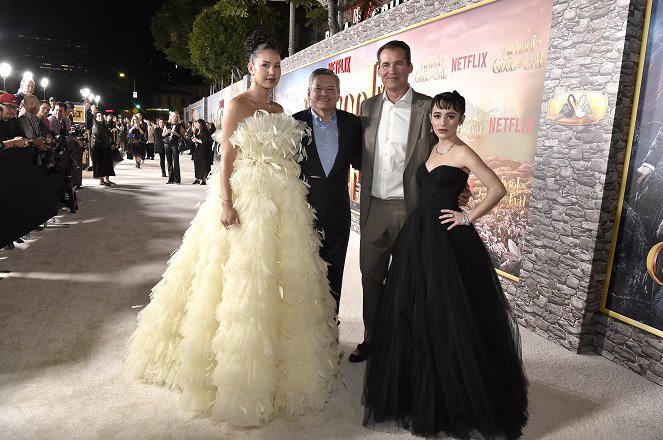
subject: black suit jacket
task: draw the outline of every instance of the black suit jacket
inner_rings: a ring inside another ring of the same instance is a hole
[[[361,170],[362,140],[362,128],[360,118],[351,113],[336,109],[339,149],[333,166],[328,176],[325,175],[316,146],[312,125],[312,114],[310,108],[292,115],[294,118],[307,123],[311,130],[311,142],[304,141],[307,156],[301,165],[302,173],[310,187],[308,198],[309,202],[315,209],[317,213],[317,226],[323,229],[327,235],[336,231],[341,232],[350,230],[350,207],[348,187],[349,169],[350,165],[357,170]]]

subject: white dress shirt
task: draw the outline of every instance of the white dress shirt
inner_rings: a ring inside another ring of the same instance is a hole
[[[413,93],[410,87],[404,96],[395,104],[388,100],[385,90],[382,97],[384,101],[379,124],[374,158],[373,177],[371,196],[383,199],[404,199],[403,178],[405,166],[405,159],[411,114]]]

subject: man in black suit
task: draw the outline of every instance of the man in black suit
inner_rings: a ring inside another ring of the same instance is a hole
[[[321,256],[328,264],[328,277],[331,293],[335,300],[337,313],[339,308],[344,267],[350,231],[351,219],[348,185],[350,165],[359,171],[361,165],[362,143],[362,128],[360,119],[355,115],[335,108],[340,95],[340,80],[334,72],[324,67],[313,71],[309,78],[308,96],[311,107],[293,115],[296,119],[306,122],[312,130],[312,138],[310,144],[306,145],[307,156],[300,169],[310,187],[308,199],[316,211],[317,215],[316,227],[323,231]]]

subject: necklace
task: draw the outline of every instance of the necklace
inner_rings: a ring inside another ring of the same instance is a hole
[[[437,154],[443,156],[447,154],[456,144],[458,140],[458,137],[455,142],[444,151],[442,152],[438,151],[439,143],[436,145],[435,150]]]

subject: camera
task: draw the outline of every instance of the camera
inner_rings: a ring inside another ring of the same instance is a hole
[[[73,153],[67,143],[68,134],[65,130],[61,130],[60,133],[54,135],[53,140],[48,146],[47,151],[37,151],[35,161],[37,165],[45,167],[49,174],[55,175],[58,174],[63,176],[63,189],[62,200],[73,214],[78,208],[75,191],[74,177],[74,173],[80,169],[80,165],[76,160]]]

